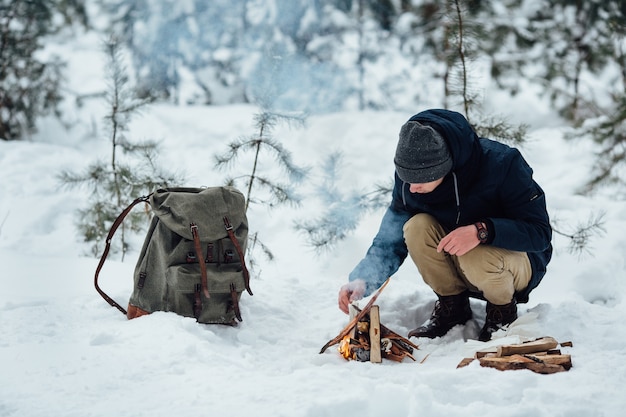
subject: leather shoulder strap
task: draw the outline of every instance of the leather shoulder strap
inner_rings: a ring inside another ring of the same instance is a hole
[[[126,310],[103,291],[98,284],[98,277],[110,250],[112,239],[116,231],[130,211],[132,210],[134,206],[141,202],[148,202],[150,195],[137,198],[125,209],[122,212],[113,223],[106,238],[106,244],[105,248],[95,272],[94,283],[97,292],[112,306],[116,308],[125,315],[127,314]]]

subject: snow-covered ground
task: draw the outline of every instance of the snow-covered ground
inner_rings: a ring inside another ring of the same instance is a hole
[[[296,163],[312,166],[311,177],[300,189],[305,198],[300,206],[276,208],[252,207],[248,215],[251,228],[277,256],[274,262],[262,262],[251,284],[254,296],[242,295],[243,323],[237,328],[202,325],[171,313],[158,313],[130,321],[104,301],[92,286],[97,259],[83,255],[89,250],[75,231],[76,210],[88,204],[88,191],[63,189],[55,176],[62,170],[82,171],[91,160],[108,157],[106,135],[102,129],[103,107],[95,104],[76,113],[77,126],[66,131],[53,121],[45,121],[31,142],[0,142],[0,407],[1,417],[171,416],[188,415],[255,416],[547,416],[622,416],[626,405],[625,299],[626,205],[612,198],[609,190],[591,199],[575,194],[593,163],[591,146],[585,142],[565,142],[564,129],[547,113],[533,114],[530,142],[521,150],[546,193],[551,217],[565,230],[604,210],[606,233],[593,240],[590,254],[579,257],[567,252],[568,240],[555,234],[555,255],[544,280],[518,312],[525,323],[514,331],[537,337],[549,335],[562,342],[572,341],[573,368],[568,372],[544,376],[526,370],[503,372],[481,367],[475,362],[462,369],[455,369],[460,360],[478,347],[475,338],[484,316],[484,303],[472,301],[475,319],[438,340],[418,340],[417,362],[371,364],[345,361],[333,347],[320,356],[319,349],[347,324],[347,317],[337,309],[336,292],[369,246],[383,211],[365,215],[357,231],[330,252],[317,255],[292,227],[294,221],[319,217],[320,203],[310,195],[311,185],[322,178],[318,166],[331,150],[344,152],[340,186],[347,191],[372,189],[373,184],[389,182],[399,126],[413,113],[348,112],[310,117],[305,128],[278,127],[274,135],[292,152]],[[187,173],[187,186],[220,185],[226,173],[214,170],[212,155],[225,151],[227,142],[253,132],[254,106],[182,107],[155,105],[131,124],[130,138],[161,140],[161,162]],[[435,298],[408,260],[379,297],[382,323],[403,335],[428,318]],[[109,258],[99,280],[103,289],[124,306],[131,291],[135,251],[123,262]],[[514,115],[526,114],[532,99],[523,97],[508,100],[503,96],[491,105]],[[91,82],[93,78],[76,73],[77,81]],[[85,59],[76,57],[72,69]]]

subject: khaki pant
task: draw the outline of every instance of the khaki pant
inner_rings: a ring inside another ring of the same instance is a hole
[[[508,250],[486,245],[480,245],[464,255],[460,256],[449,255],[444,252],[438,253],[436,249],[440,241],[446,234],[444,230],[434,217],[427,214],[418,214],[407,221],[403,227],[405,241],[410,255],[424,280],[437,294],[443,296],[456,295],[468,290],[481,293],[485,299],[494,304],[501,305],[511,303],[515,291],[524,289],[529,283],[532,271],[527,253]]]

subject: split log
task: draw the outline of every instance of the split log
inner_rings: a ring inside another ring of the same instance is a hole
[[[381,333],[380,324],[379,305],[373,305],[370,309],[369,315],[370,321],[369,328],[370,350],[370,362],[377,363],[382,363],[381,348]]]
[[[480,365],[484,367],[491,367],[502,371],[507,370],[511,370],[528,369],[534,372],[542,374],[549,374],[566,371],[572,367],[570,355],[554,355],[538,356],[515,354],[514,355],[502,357],[492,357],[486,356],[479,359]]]
[[[553,337],[543,337],[539,339],[519,344],[498,346],[497,351],[497,357],[509,356],[516,354],[525,354],[545,351],[556,348],[558,346],[558,342]]]

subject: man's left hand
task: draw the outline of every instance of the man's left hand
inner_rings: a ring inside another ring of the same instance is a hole
[[[477,233],[477,228],[473,225],[468,225],[457,228],[444,237],[440,242],[437,248],[437,252],[441,252],[444,251],[450,255],[461,256],[467,253],[480,244]]]

